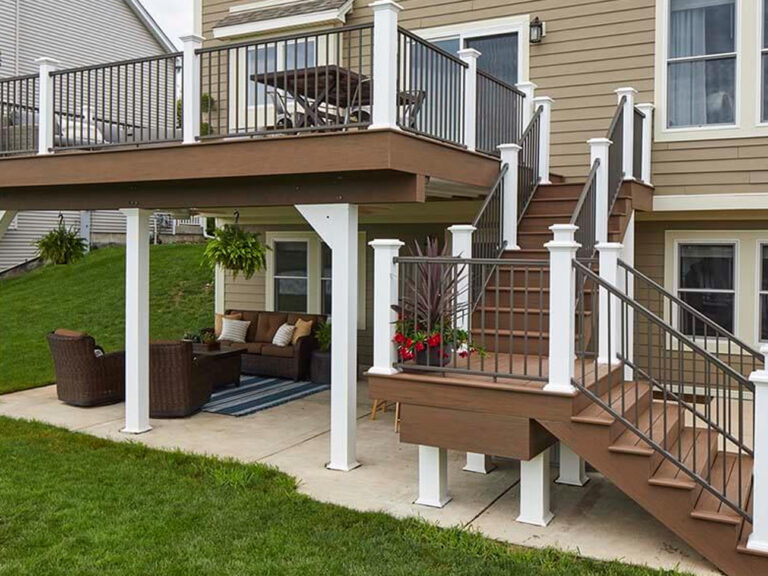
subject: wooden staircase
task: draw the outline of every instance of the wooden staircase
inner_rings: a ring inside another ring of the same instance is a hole
[[[567,445],[625,493],[715,565],[729,575],[768,574],[768,557],[746,551],[746,541],[752,527],[742,516],[704,488],[629,428],[582,392],[573,402],[573,415],[569,421],[538,420],[547,430]],[[744,454],[738,455],[716,430],[692,427],[679,407],[653,398],[647,382],[628,382],[623,380],[623,367],[619,367],[592,388],[605,403],[609,402],[616,414],[620,414],[647,436],[651,434],[659,442],[665,437],[666,449],[703,477],[719,492],[726,486],[726,494],[738,494],[738,483],[741,482],[741,506],[748,511],[751,505],[752,459]]]

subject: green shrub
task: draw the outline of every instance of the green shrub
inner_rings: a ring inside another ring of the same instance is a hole
[[[87,250],[87,245],[84,239],[80,237],[79,229],[74,227],[66,228],[64,224],[60,223],[58,227],[47,234],[37,241],[38,256],[45,264],[66,265],[81,259],[85,254]]]
[[[320,348],[321,352],[328,352],[330,349],[332,341],[332,330],[330,322],[321,322],[318,326],[316,333],[316,337],[318,341]]]

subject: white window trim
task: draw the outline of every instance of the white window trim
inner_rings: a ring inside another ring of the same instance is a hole
[[[747,24],[758,19],[758,3],[754,0],[736,0],[735,36],[736,43],[735,101],[736,107],[735,124],[677,128],[668,128],[667,91],[668,78],[669,20],[670,0],[657,0],[656,7],[655,94],[657,121],[655,125],[655,141],[663,142],[760,137],[768,136],[768,123],[763,123],[754,102],[754,95],[760,91],[760,82],[755,74],[746,72],[756,70],[759,65],[759,27]]]
[[[766,4],[765,0],[757,0],[758,6],[758,13],[757,24],[758,30],[757,34],[758,42],[758,52],[756,72],[757,90],[756,109],[755,113],[758,120],[758,126],[768,129],[768,110],[766,110],[766,118],[763,118],[763,91],[768,90],[768,86],[764,86],[763,81],[763,71],[762,62],[764,54],[768,58],[768,46],[764,46],[768,30],[764,30],[764,12],[766,9]]]
[[[762,261],[761,254],[763,246],[768,246],[768,238],[759,238],[756,242],[755,286],[754,286],[756,298],[755,309],[754,342],[761,344],[768,342],[768,340],[761,339],[761,302],[760,304],[761,291],[768,295],[768,291],[762,291]]]
[[[460,46],[464,47],[464,41],[467,39],[513,33],[518,33],[518,83],[529,81],[530,55],[529,49],[530,43],[530,14],[479,21],[413,30],[415,34],[427,40],[433,41],[459,37],[460,41]]]
[[[321,281],[322,274],[321,263],[321,253],[322,239],[313,231],[274,231],[265,233],[265,242],[270,249],[267,253],[267,266],[265,276],[265,302],[267,311],[275,311],[275,305],[274,246],[275,242],[306,242],[308,246],[308,314],[321,314],[322,304]],[[365,330],[367,325],[366,312],[366,274],[367,252],[368,248],[366,242],[367,234],[361,230],[358,234],[358,330]]]

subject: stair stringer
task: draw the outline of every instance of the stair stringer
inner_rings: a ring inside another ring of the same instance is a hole
[[[611,443],[608,428],[604,427],[573,422],[537,420],[542,426],[595,468],[623,492],[694,549],[729,576],[739,576],[768,573],[768,558],[744,554],[737,551],[742,526],[701,520],[691,516],[699,490],[682,491],[678,488],[650,485],[649,480],[654,457],[612,452],[608,450]]]

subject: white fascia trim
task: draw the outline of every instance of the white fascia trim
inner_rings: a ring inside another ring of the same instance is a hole
[[[124,0],[130,9],[134,12],[167,53],[174,53],[178,51],[178,47],[174,44],[155,20],[142,4],[140,0]]]
[[[768,210],[768,193],[738,193],[736,194],[703,194],[681,195],[658,195],[653,198],[653,211],[693,211]]]
[[[213,35],[215,39],[224,39],[258,34],[283,29],[297,28],[335,22],[345,23],[347,14],[353,5],[351,0],[339,9],[330,10],[267,20],[217,28],[213,28]]]

